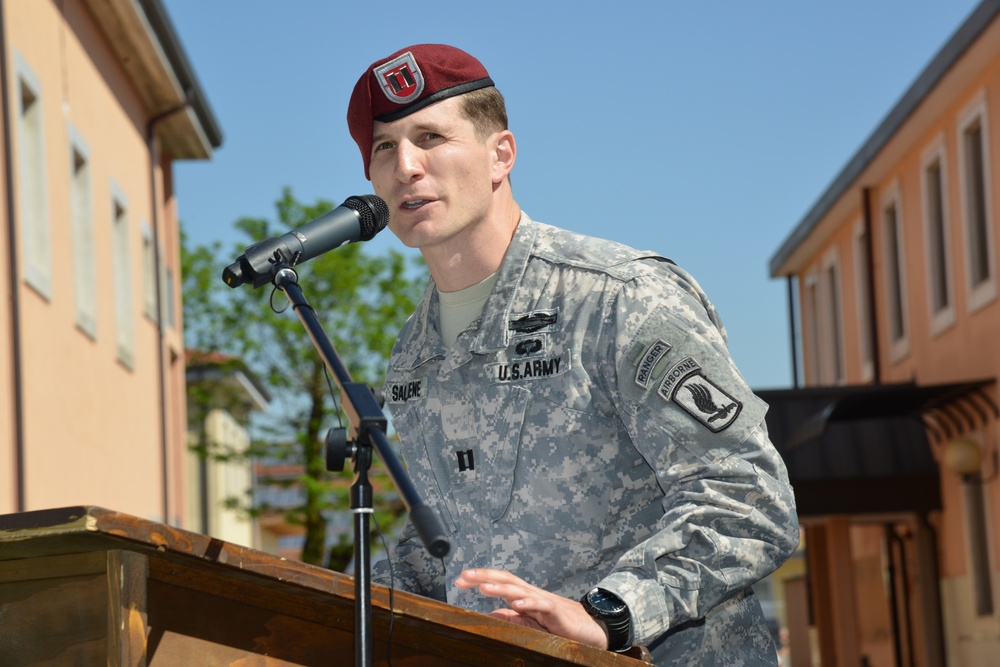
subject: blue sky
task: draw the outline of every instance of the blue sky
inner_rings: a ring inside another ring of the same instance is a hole
[[[163,0],[224,133],[224,142],[211,161],[177,163],[174,178],[181,220],[193,243],[223,242],[226,249],[239,240],[232,225],[241,215],[274,218],[274,202],[286,185],[306,204],[372,192],[344,120],[350,91],[368,64],[408,44],[444,41],[479,57],[506,98],[519,153],[513,177],[515,199],[534,219],[666,254],[694,275],[712,298],[728,329],[733,357],[751,385],[759,390],[792,384],[786,282],[768,278],[769,258],[880,121],[978,3],[972,0],[847,0],[825,3],[785,0],[564,2],[509,0],[499,3],[437,1],[340,3],[327,0]],[[367,244],[372,254],[403,247],[387,230]]]

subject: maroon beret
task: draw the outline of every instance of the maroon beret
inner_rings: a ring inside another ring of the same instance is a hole
[[[494,85],[485,68],[478,60],[458,48],[439,44],[421,44],[405,48],[372,64],[357,82],[350,100],[347,116],[350,132],[360,149],[364,163],[366,178],[370,179],[369,170],[372,146],[373,121],[389,122],[397,120],[440,100]]]

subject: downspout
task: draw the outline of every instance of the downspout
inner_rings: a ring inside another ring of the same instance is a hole
[[[0,86],[3,103],[2,117],[5,154],[5,167],[6,211],[8,226],[10,303],[11,362],[12,366],[11,381],[13,404],[14,441],[16,513],[26,511],[25,494],[25,427],[24,406],[22,398],[23,380],[21,331],[19,295],[18,242],[16,227],[16,213],[13,171],[13,148],[10,113],[11,100],[8,77],[7,48],[3,1],[0,0]]]
[[[156,182],[156,170],[159,164],[159,153],[156,140],[156,130],[159,124],[175,113],[191,105],[191,91],[185,91],[185,100],[176,106],[154,117],[148,122],[146,134],[150,165],[151,222],[153,247],[153,258],[158,352],[157,359],[160,411],[160,426],[161,448],[163,521],[170,525],[169,504],[169,453],[166,376],[164,356],[165,352],[164,317],[162,298],[159,231],[158,200]]]
[[[869,339],[872,359],[873,384],[877,385],[881,384],[881,369],[878,333],[874,263],[874,244],[871,187],[863,187],[862,192],[862,200],[864,224],[867,245],[866,250],[867,255],[866,259],[868,278]]]
[[[790,340],[793,389],[799,389],[798,357],[798,351],[796,339],[796,318],[794,292],[794,277],[791,275],[786,276],[788,299]]]

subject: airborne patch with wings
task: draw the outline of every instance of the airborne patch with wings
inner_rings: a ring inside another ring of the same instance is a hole
[[[732,425],[743,408],[742,403],[731,396],[704,375],[700,366],[692,359],[688,357],[677,364],[666,373],[658,391],[659,395],[666,400],[671,400],[711,431],[716,434]]]

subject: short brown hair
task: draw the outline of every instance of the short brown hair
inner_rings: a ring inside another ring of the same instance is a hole
[[[504,99],[501,93],[493,85],[472,91],[461,96],[461,110],[464,116],[473,123],[477,136],[481,141],[494,132],[508,129],[508,122]]]

